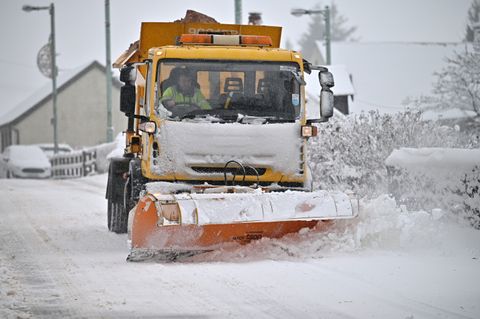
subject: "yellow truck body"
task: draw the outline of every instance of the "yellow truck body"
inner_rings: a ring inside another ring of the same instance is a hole
[[[204,251],[228,241],[246,242],[263,236],[277,238],[305,227],[312,228],[336,218],[350,218],[356,214],[354,202],[344,193],[312,192],[312,180],[307,161],[307,139],[316,135],[316,127],[311,123],[327,121],[333,114],[333,77],[325,67],[314,67],[302,58],[299,52],[280,49],[281,27],[223,24],[187,23],[143,23],[139,40],[117,59],[113,66],[121,68],[121,110],[128,118],[124,158],[112,159],[107,188],[109,230],[126,233],[129,215],[133,249],[171,249]],[[307,105],[303,73],[318,69],[321,88],[319,106]],[[190,241],[183,240],[190,233]]]

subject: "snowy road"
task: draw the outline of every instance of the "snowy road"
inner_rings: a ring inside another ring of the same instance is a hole
[[[126,263],[127,250],[126,236],[109,233],[106,228],[106,203],[104,199],[105,175],[90,178],[58,181],[48,180],[0,180],[0,318],[279,318],[480,318],[480,232],[428,214],[396,214],[384,199],[372,204],[377,208],[328,237],[317,234],[303,234],[298,240],[265,241],[233,251],[205,256],[189,262],[168,264],[154,263]]]

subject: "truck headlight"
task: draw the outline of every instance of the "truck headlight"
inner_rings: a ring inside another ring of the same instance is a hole
[[[157,128],[156,123],[157,122],[151,121],[147,121],[149,122],[140,123],[139,126],[139,130],[150,134],[154,134],[155,133]]]

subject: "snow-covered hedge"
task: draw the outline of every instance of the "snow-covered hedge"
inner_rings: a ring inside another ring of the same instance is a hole
[[[407,111],[403,113],[389,114],[380,114],[376,112],[363,113],[342,118],[335,118],[327,123],[319,124],[319,137],[310,140],[310,147],[309,160],[314,182],[314,188],[319,189],[353,190],[362,197],[371,198],[389,192],[389,175],[385,161],[395,148],[410,147],[476,148],[480,147],[480,141],[478,136],[470,136],[455,128],[440,125],[436,122],[422,121],[420,112]],[[479,185],[474,182],[475,178],[472,172],[472,176],[468,175],[464,187],[473,191],[478,190]],[[424,192],[424,199],[436,203],[440,202],[441,193]],[[463,190],[464,205],[470,201]],[[412,181],[412,189],[416,184]]]
[[[441,208],[466,215],[476,227],[480,227],[480,196],[478,192],[480,185],[480,149],[438,148],[404,148],[393,151],[386,161],[389,172],[389,181],[390,191],[395,197],[399,203],[407,205],[411,209],[428,209]]]
[[[117,143],[115,140],[114,142],[101,144],[95,147],[96,153],[96,169],[98,173],[106,173],[108,170],[109,163],[108,158],[109,154],[114,151],[117,147]]]

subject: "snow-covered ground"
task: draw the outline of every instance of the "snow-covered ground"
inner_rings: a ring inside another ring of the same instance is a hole
[[[116,235],[106,230],[105,175],[73,180],[0,180],[0,318],[286,318],[480,318],[480,232],[454,219],[447,213],[437,210],[430,212],[410,212],[396,205],[390,197],[381,196],[364,204],[359,216],[356,220],[338,222],[329,234],[306,232],[280,240],[262,240],[247,246],[198,256],[181,263],[129,263],[125,261],[128,251],[126,235]]]

